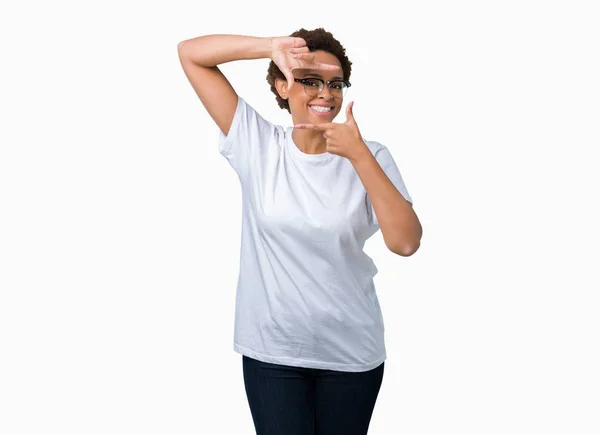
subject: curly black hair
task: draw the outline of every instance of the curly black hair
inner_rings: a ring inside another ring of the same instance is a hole
[[[336,38],[329,32],[322,28],[318,28],[313,30],[307,30],[302,28],[289,35],[291,37],[299,37],[304,39],[310,52],[321,50],[329,53],[337,57],[341,65],[343,72],[344,80],[350,81],[351,67],[352,63],[346,55],[346,50]],[[291,113],[288,101],[280,96],[275,86],[275,82],[277,78],[286,80],[284,75],[273,61],[271,61],[268,68],[268,73],[266,78],[271,87],[271,91],[275,94],[276,100],[280,108],[285,109]]]

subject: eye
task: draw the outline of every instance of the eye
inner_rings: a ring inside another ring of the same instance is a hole
[[[305,79],[305,80],[304,84],[311,87],[316,87],[318,88],[320,84],[318,80],[312,79]]]
[[[345,85],[344,82],[339,81],[335,81],[330,83],[330,87],[334,89],[339,90],[343,89]]]

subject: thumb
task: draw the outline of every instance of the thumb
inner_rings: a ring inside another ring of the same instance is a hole
[[[291,89],[291,88],[294,83],[294,76],[291,70],[290,70],[286,68],[283,72],[287,82],[287,88],[288,94]]]
[[[349,103],[346,109],[346,114],[347,122],[350,122],[355,123],[355,120],[352,109],[353,109],[354,101],[353,101]]]

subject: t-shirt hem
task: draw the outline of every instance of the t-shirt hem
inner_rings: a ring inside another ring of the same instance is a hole
[[[386,353],[376,360],[370,363],[364,364],[346,364],[330,363],[318,361],[301,359],[289,357],[280,357],[268,355],[249,349],[234,342],[233,347],[234,351],[242,355],[268,363],[292,366],[306,368],[354,372],[361,372],[371,370],[382,364],[386,359]]]

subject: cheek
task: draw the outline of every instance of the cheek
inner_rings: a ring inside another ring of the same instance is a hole
[[[294,107],[298,110],[305,110],[307,101],[305,101],[301,98],[299,98],[295,96],[291,96],[288,101],[289,101],[290,107]]]
[[[298,90],[299,89],[293,89],[288,95],[290,100],[294,101],[296,105],[297,104],[303,104],[311,99],[306,95],[302,89]]]

